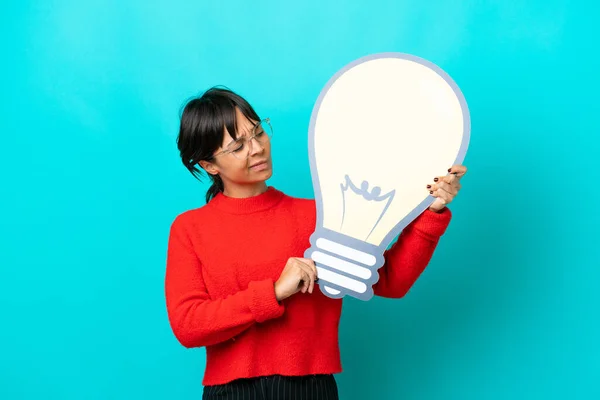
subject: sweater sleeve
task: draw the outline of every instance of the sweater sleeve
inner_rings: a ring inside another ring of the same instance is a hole
[[[169,235],[165,281],[165,291],[167,311],[170,324],[174,334],[180,343],[187,348],[207,346],[219,343],[230,339],[257,323],[282,316],[285,307],[276,300],[273,280],[252,281],[247,288],[225,298],[212,299],[207,290],[201,272],[201,265],[180,217],[173,222]]]
[[[379,280],[373,285],[374,295],[391,298],[399,298],[404,296],[414,284],[429,263],[440,238],[444,234],[452,216],[451,211],[446,207],[442,212],[437,213],[427,209],[408,225],[400,234],[397,241],[389,249],[384,252],[385,263],[379,270]]]

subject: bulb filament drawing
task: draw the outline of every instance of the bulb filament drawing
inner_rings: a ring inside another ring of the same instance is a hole
[[[342,222],[339,231],[344,234],[344,223],[347,219],[360,219],[372,217],[377,217],[376,221],[370,223],[361,222],[361,226],[373,226],[367,233],[366,231],[366,236],[362,240],[367,241],[371,234],[383,217],[393,200],[396,192],[395,189],[386,194],[381,195],[381,188],[377,186],[373,187],[369,193],[369,182],[363,181],[360,188],[353,183],[348,175],[345,175],[345,183],[341,183],[342,197],[343,201],[342,210]],[[381,209],[381,212],[364,213],[370,208]],[[372,202],[369,206],[364,202]],[[354,198],[347,201],[350,196]],[[356,209],[351,206],[356,204]],[[361,239],[359,236],[355,238]]]

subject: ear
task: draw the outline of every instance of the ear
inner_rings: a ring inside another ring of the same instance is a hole
[[[198,163],[208,174],[215,175],[219,172],[217,167],[216,164],[206,161],[202,160]]]

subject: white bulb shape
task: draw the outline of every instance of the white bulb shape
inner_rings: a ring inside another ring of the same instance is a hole
[[[324,294],[335,299],[347,295],[368,301],[373,295],[372,285],[380,279],[377,271],[384,263],[383,253],[394,238],[435,200],[426,187],[433,177],[447,174],[447,168],[463,161],[468,146],[470,133],[470,117],[466,102],[459,88],[447,74],[429,61],[405,53],[380,53],[361,58],[349,64],[335,74],[322,90],[313,110],[309,131],[309,148],[311,172],[317,207],[317,225],[310,240],[311,246],[303,255],[316,261],[320,286]]]

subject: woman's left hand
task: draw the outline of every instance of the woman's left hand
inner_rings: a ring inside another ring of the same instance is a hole
[[[441,176],[435,177],[433,182],[427,186],[427,190],[429,190],[431,195],[437,197],[428,209],[435,212],[441,212],[456,196],[461,188],[460,179],[467,173],[467,168],[462,165],[455,165],[448,170],[449,174],[446,176]]]

